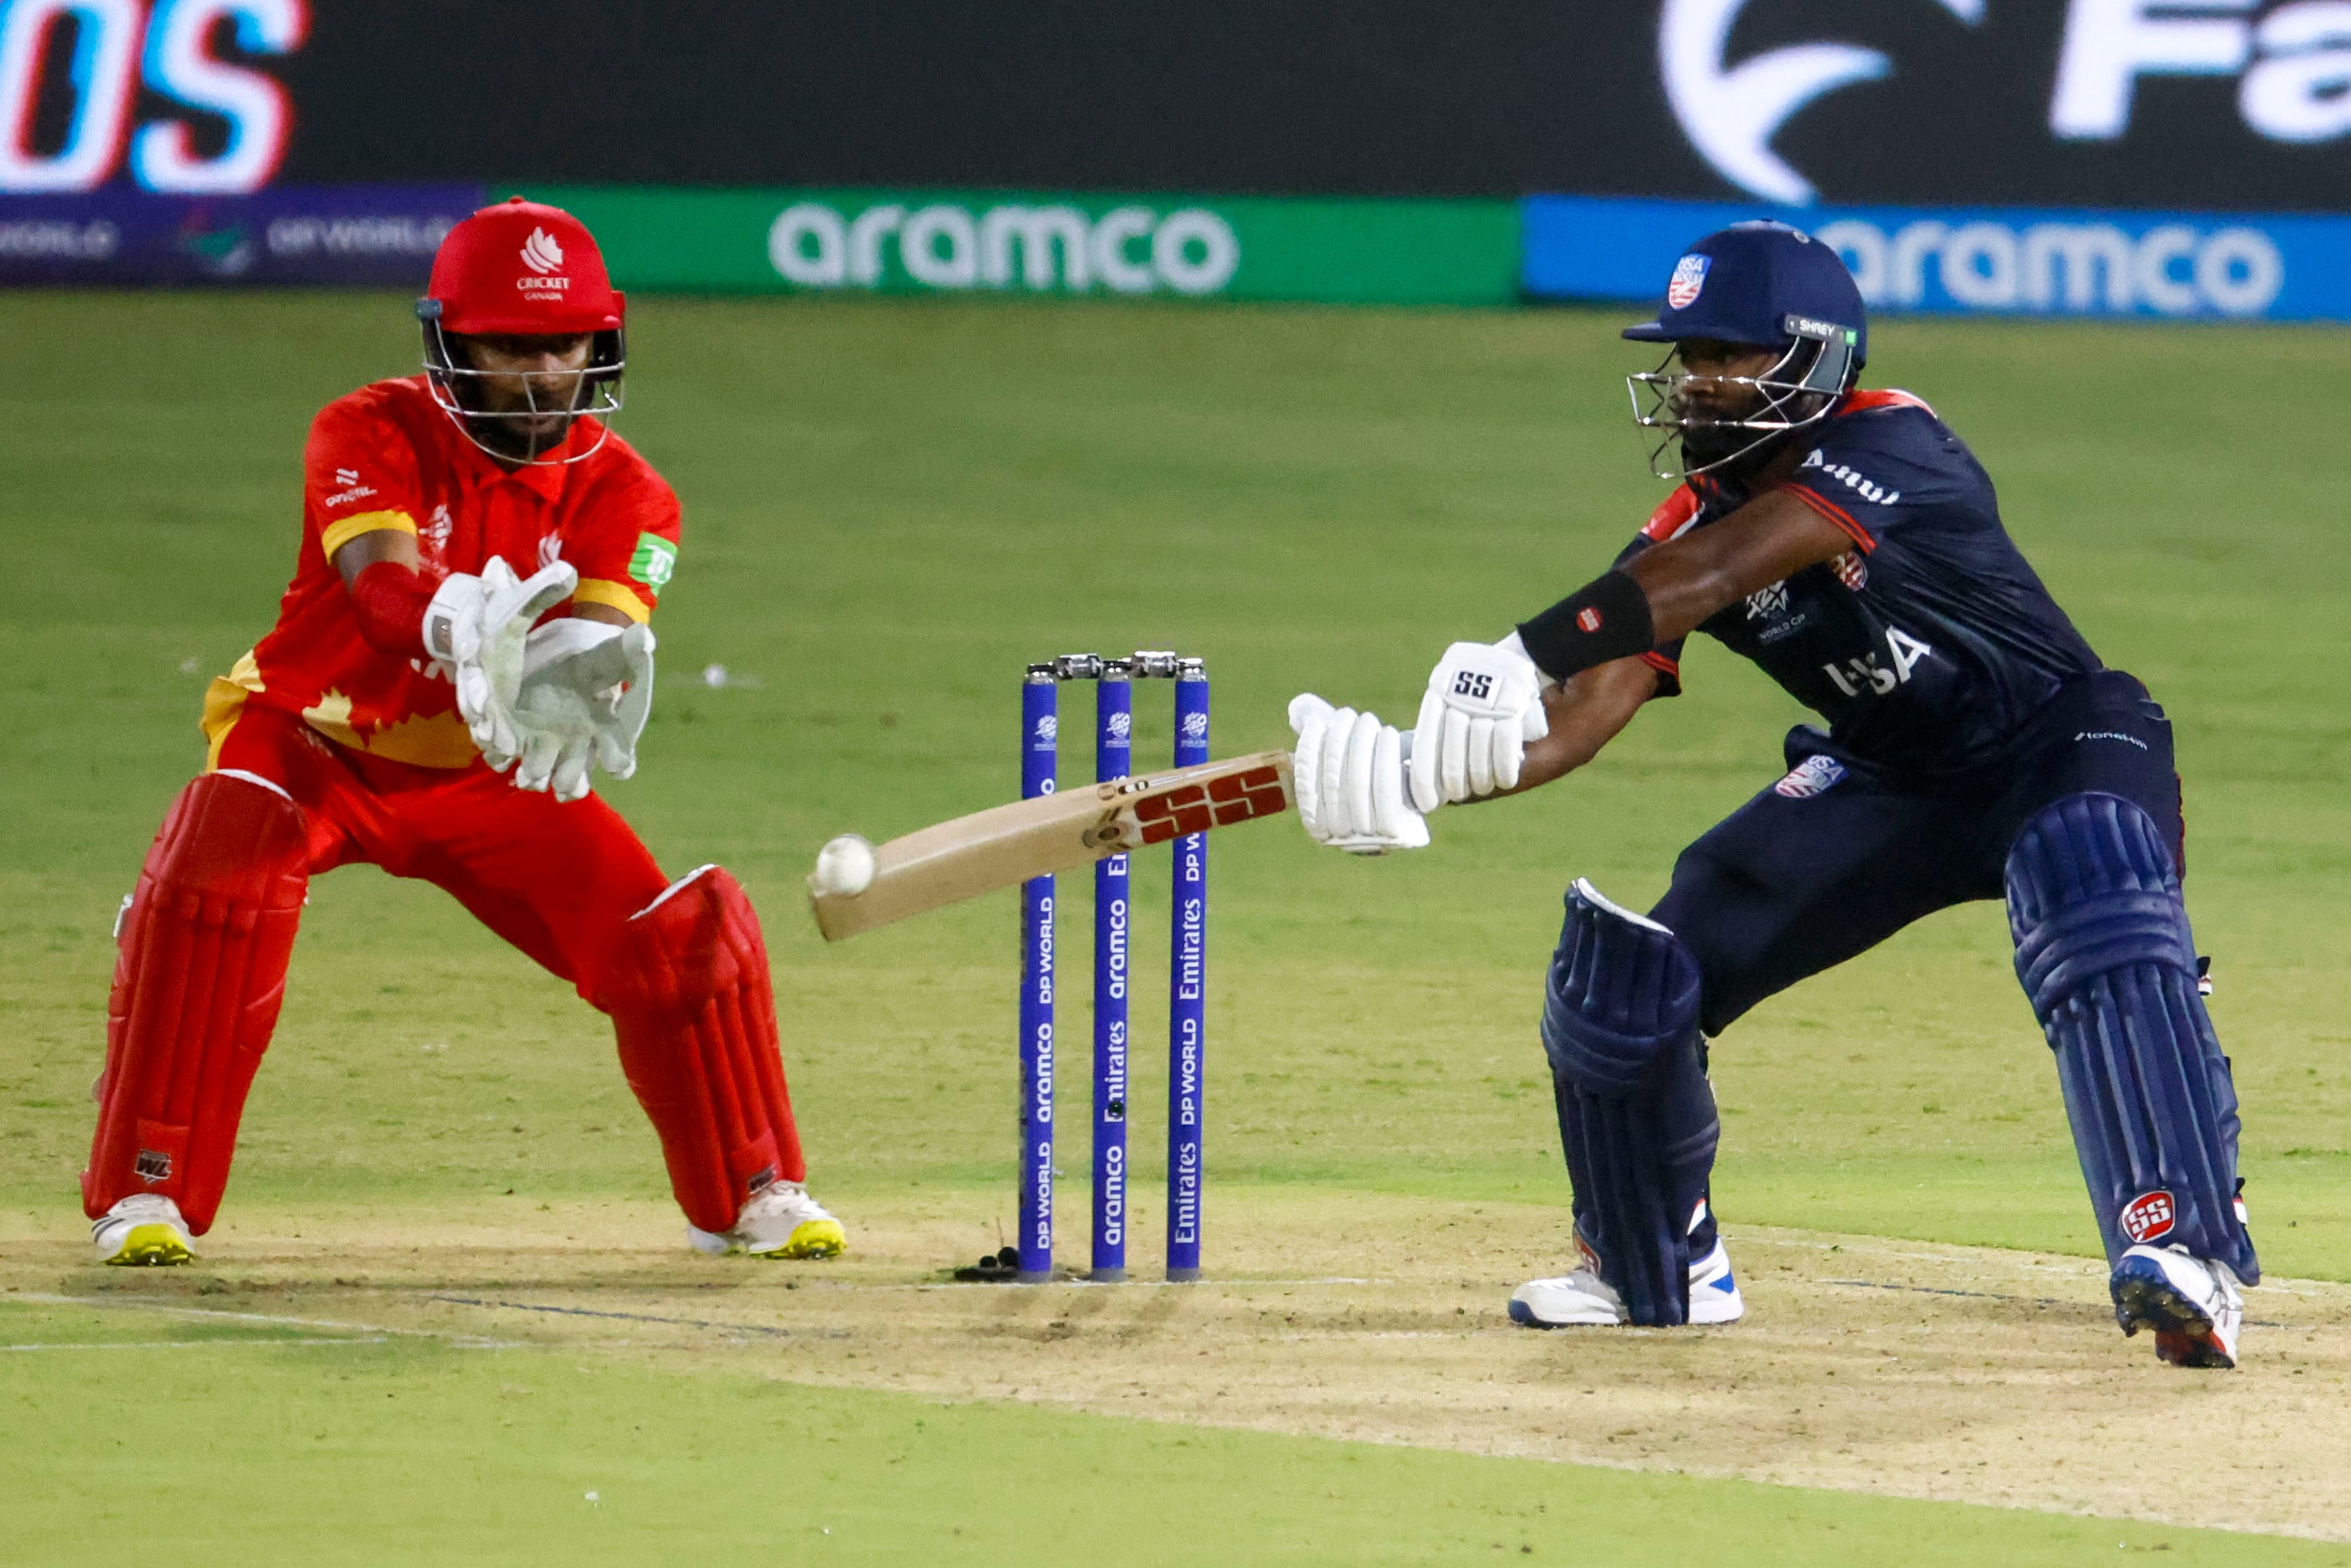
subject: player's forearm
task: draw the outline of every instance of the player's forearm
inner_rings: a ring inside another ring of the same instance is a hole
[[[1586,764],[1624,729],[1656,691],[1656,670],[1635,658],[1615,661],[1581,672],[1546,692],[1544,698],[1548,733],[1526,747],[1519,783],[1513,788],[1484,798],[1498,798],[1550,783]]]
[[[1720,611],[1810,566],[1833,559],[1852,546],[1848,536],[1792,497],[1774,493],[1759,497],[1723,521],[1646,550],[1518,628],[1528,655],[1547,673],[1560,680],[1681,639]]]
[[[1766,493],[1714,526],[1695,531],[1639,554],[1622,568],[1644,590],[1657,642],[1663,645],[1687,636],[1716,614],[1809,566],[1835,558],[1853,546],[1851,539],[1808,507],[1783,493]]]
[[[434,585],[413,566],[392,561],[377,561],[358,572],[349,583],[349,592],[360,631],[371,649],[394,659],[416,659],[425,649],[423,626],[434,592]]]
[[[1708,618],[1776,578],[1749,587],[1741,586],[1749,575],[1737,561],[1701,556],[1687,560],[1652,561],[1658,551],[1653,550],[1626,564],[1623,569],[1641,588],[1649,607],[1654,638],[1661,645],[1686,637]]]
[[[350,540],[335,552],[330,562],[345,583],[361,636],[375,651],[402,660],[414,658],[422,651],[423,621],[434,586],[417,569],[420,559],[414,536],[402,529],[371,530]]]

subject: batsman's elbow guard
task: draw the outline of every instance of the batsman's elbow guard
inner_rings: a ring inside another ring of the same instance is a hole
[[[2081,1163],[2110,1262],[2133,1244],[2182,1245],[2197,1257],[2223,1262],[2247,1283],[2259,1281],[2258,1262],[2237,1207],[2238,1106],[2230,1072],[2199,991],[2198,962],[2172,852],[2147,811],[2119,795],[2082,793],[2049,805],[2028,823],[2011,847],[2005,874],[2017,973],[2054,1054]]]
[[[660,1137],[675,1196],[691,1224],[710,1232],[733,1229],[744,1202],[776,1181],[801,1181],[805,1170],[780,1060],[768,957],[756,911],[733,876],[709,865],[681,878],[627,922],[598,992],[598,1004],[611,1016],[624,1074]]]

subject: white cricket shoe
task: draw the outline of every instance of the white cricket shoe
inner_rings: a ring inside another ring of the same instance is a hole
[[[187,1224],[172,1199],[154,1194],[136,1194],[120,1199],[90,1227],[96,1260],[105,1264],[121,1266],[166,1266],[188,1263],[195,1256]]]
[[[2235,1368],[2244,1311],[2242,1298],[2235,1274],[2225,1263],[2193,1257],[2182,1249],[2137,1245],[2127,1249],[2111,1274],[2110,1288],[2118,1323],[2127,1336],[2152,1329],[2158,1355],[2166,1363],[2187,1367]]]
[[[1614,1326],[1628,1323],[1629,1315],[1617,1291],[1602,1280],[1588,1262],[1567,1276],[1530,1281],[1513,1293],[1508,1307],[1511,1319],[1520,1324],[1541,1328],[1577,1325]],[[1723,1244],[1719,1241],[1708,1255],[1688,1265],[1689,1325],[1720,1325],[1737,1322],[1743,1314],[1743,1303]]]
[[[841,1255],[846,1249],[845,1231],[838,1220],[811,1198],[802,1183],[777,1181],[745,1202],[733,1230],[716,1234],[688,1224],[688,1241],[698,1251],[710,1255],[745,1254],[764,1259],[823,1259]]]

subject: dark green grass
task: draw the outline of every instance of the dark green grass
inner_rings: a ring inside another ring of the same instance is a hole
[[[1597,570],[1658,496],[1626,422],[1611,316],[645,301],[635,315],[627,431],[684,493],[688,540],[661,618],[663,686],[639,780],[610,791],[669,867],[728,863],[767,911],[791,1067],[821,1190],[848,1198],[937,1182],[1009,1191],[1013,909],[1004,896],[826,950],[799,909],[800,878],[822,838],[852,826],[879,838],[1012,794],[1014,677],[1024,659],[1064,649],[1179,646],[1212,660],[1219,753],[1283,742],[1286,699],[1304,688],[1406,719],[1428,663],[1455,637],[1489,636]],[[2013,530],[2102,653],[2148,680],[2177,720],[2191,830],[2191,909],[2220,978],[2213,1011],[2239,1065],[2257,1232],[2273,1271],[2346,1277],[2351,1267],[2351,1029],[2342,1012],[2351,826],[2339,434],[2351,410],[2344,332],[1889,324],[1870,379],[1932,398],[1999,479]],[[12,691],[0,805],[0,1191],[21,1207],[70,1206],[99,1051],[110,918],[166,802],[195,764],[200,687],[266,627],[292,556],[302,431],[319,403],[413,358],[404,305],[388,296],[0,296],[0,537],[12,574],[0,641]],[[1792,705],[1719,649],[1698,647],[1684,700],[1658,706],[1590,773],[1539,797],[1437,817],[1432,851],[1374,864],[1317,852],[1286,824],[1218,836],[1214,848],[1209,1147],[1213,1182],[1276,1181],[1547,1199],[1563,1195],[1533,1021],[1561,888],[1577,873],[1636,903],[1659,892],[1677,847],[1773,776]],[[525,1190],[657,1193],[659,1168],[594,1015],[429,889],[353,868],[317,883],[278,1042],[254,1097],[235,1191],[276,1199]],[[1760,1010],[1718,1045],[1729,1219],[2093,1251],[2046,1051],[2010,975],[2001,912],[1958,910]],[[1138,1037],[1156,1008],[1157,867],[1145,871]],[[1139,755],[1166,744],[1165,693],[1146,697]],[[1083,893],[1073,889],[1063,962],[1083,974]]]
[[[1753,1563],[2061,1564],[2155,1550],[2177,1563],[2342,1564],[2346,1548],[2178,1528],[1176,1426],[781,1383],[715,1366],[688,1376],[559,1350],[461,1350],[426,1340],[271,1345],[251,1329],[193,1330],[130,1314],[0,1304],[0,1425],[41,1439],[0,1445],[10,1562],[252,1563],[1395,1563],[1668,1560],[1689,1554],[1694,1535]]]

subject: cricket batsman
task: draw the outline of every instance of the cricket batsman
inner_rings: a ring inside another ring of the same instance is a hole
[[[1750,660],[1827,723],[1789,732],[1782,775],[1682,853],[1665,897],[1646,916],[1619,907],[1580,878],[1571,888],[1541,1024],[1569,1174],[1580,1267],[1518,1289],[1510,1314],[1529,1325],[1729,1324],[1744,1307],[1708,1199],[1720,1127],[1707,1074],[1708,1043],[1764,998],[1871,948],[1920,917],[1963,901],[2005,897],[2019,978],[2052,1050],[2126,1334],[2150,1330],[2160,1358],[2181,1366],[2232,1367],[2238,1359],[2242,1284],[2260,1279],[2239,1193],[2237,1096],[2199,992],[2200,968],[2180,892],[2185,834],[2168,721],[2138,680],[2103,666],[2008,536],[1984,469],[1926,402],[1905,392],[1858,389],[1868,338],[1861,295],[1834,250],[1781,223],[1748,223],[1704,237],[1674,267],[1660,313],[1623,336],[1672,347],[1658,371],[1630,377],[1638,423],[1659,433],[1652,466],[1682,482],[1608,570],[1496,643],[1455,642],[1435,669],[1411,735],[1308,694],[1292,702],[1301,815],[1320,841],[1365,854],[1426,845],[1430,811],[1549,783],[1589,761],[1652,700],[1678,693],[1684,639],[1700,630]],[[1677,443],[1679,472],[1655,462]]]
[[[675,562],[682,524],[674,492],[604,421],[621,406],[625,306],[587,228],[567,212],[517,199],[472,213],[438,247],[421,317],[424,373],[370,385],[325,407],[308,439],[303,534],[276,626],[206,694],[204,767],[171,806],[120,920],[97,1127],[82,1189],[98,1258],[113,1264],[183,1264],[214,1220],[227,1180],[244,1102],[275,1027],[308,878],[353,861],[432,882],[612,1020],[622,1070],[658,1135],[692,1245],[705,1252],[814,1259],[844,1250],[842,1226],[810,1197],[779,1056],[768,960],[757,915],[734,877],[711,865],[673,880],[590,784],[591,765],[627,778],[653,696],[654,640],[647,623]]]

